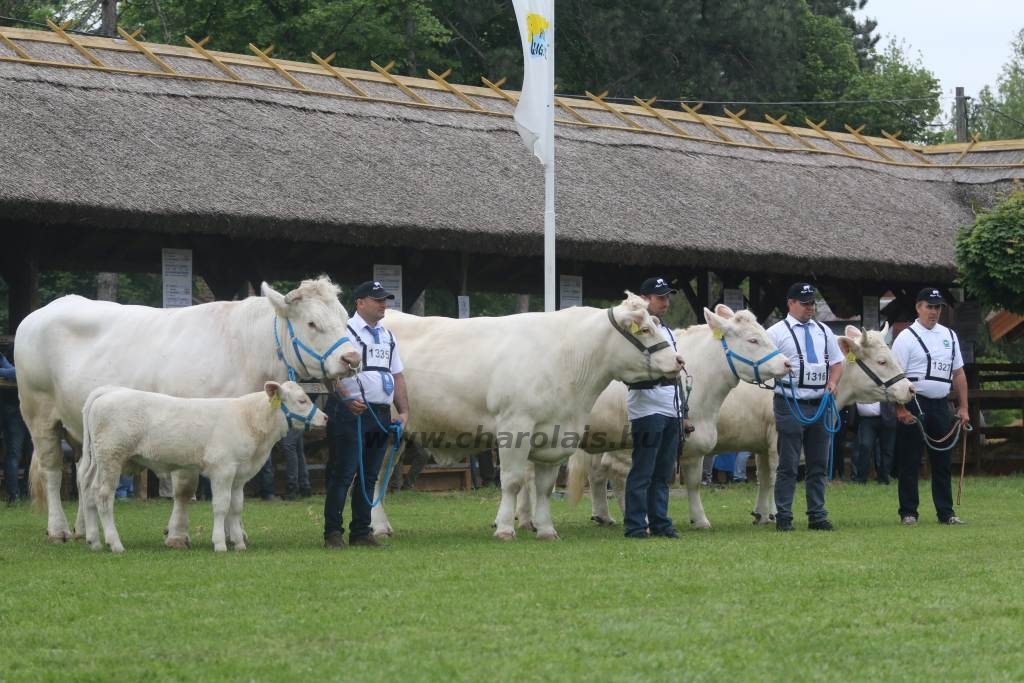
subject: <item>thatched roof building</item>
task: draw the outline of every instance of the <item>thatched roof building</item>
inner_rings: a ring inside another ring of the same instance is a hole
[[[517,92],[393,76],[380,67],[368,72],[206,51],[202,46],[178,47],[0,27],[0,223],[41,236],[52,228],[66,235],[94,229],[132,235],[215,235],[232,239],[288,241],[344,247],[350,255],[365,246],[532,258],[542,253],[543,189],[541,166],[522,147],[511,118]],[[649,104],[613,105],[594,99],[560,101],[556,133],[559,258],[567,263],[656,265],[691,272],[705,269],[896,282],[953,281],[953,239],[958,228],[1024,174],[1024,143],[977,143],[921,148],[898,141],[652,108]]]

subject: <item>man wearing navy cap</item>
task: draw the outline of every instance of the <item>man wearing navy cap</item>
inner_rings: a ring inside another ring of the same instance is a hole
[[[357,286],[353,293],[357,312],[350,318],[348,330],[353,343],[362,350],[362,368],[356,376],[337,382],[330,412],[331,443],[326,472],[325,526],[324,531],[325,547],[343,549],[343,513],[347,491],[352,483],[352,517],[349,527],[349,545],[380,546],[371,529],[370,505],[364,496],[358,475],[360,444],[362,452],[366,493],[372,496],[387,444],[388,428],[394,421],[406,426],[409,418],[409,407],[402,365],[394,336],[380,324],[387,309],[387,301],[396,298],[377,281],[366,281]],[[398,412],[397,418],[392,421],[391,410],[392,399]]]
[[[919,499],[918,472],[925,440],[920,427],[933,439],[939,440],[948,433],[957,419],[963,427],[969,423],[968,390],[959,341],[956,333],[938,322],[945,300],[937,288],[927,287],[918,292],[916,304],[917,318],[912,325],[900,332],[893,343],[893,352],[916,391],[916,402],[895,408],[899,422],[896,438],[895,457],[898,479],[899,512],[901,523],[908,526],[917,524]],[[965,523],[954,512],[951,482],[951,449],[937,451],[929,445],[928,450],[931,473],[931,490],[938,521],[943,524],[956,525]],[[958,404],[955,420],[951,413],[948,396],[952,387],[956,389]],[[940,447],[949,445],[948,441],[936,444]]]
[[[625,485],[624,531],[627,538],[646,538],[650,536],[678,538],[679,534],[668,514],[669,485],[674,475],[680,444],[681,421],[684,417],[677,382],[648,381],[628,385],[627,410],[630,421],[633,444],[632,463]],[[669,295],[677,292],[661,277],[652,277],[643,282],[638,293],[648,304],[648,310],[652,316],[662,316],[669,310]],[[662,336],[676,349],[676,340],[670,329],[661,321],[659,327]]]
[[[766,330],[769,336],[783,354],[794,361],[789,376],[776,382],[774,401],[774,412],[778,437],[779,462],[774,493],[777,510],[776,525],[778,531],[794,531],[792,510],[801,450],[804,454],[806,466],[805,484],[808,524],[810,530],[833,531],[825,505],[825,491],[830,441],[823,417],[809,425],[803,424],[791,411],[798,408],[808,418],[814,415],[826,392],[834,395],[843,370],[843,357],[834,333],[827,327],[814,320],[817,291],[809,282],[793,283],[787,293],[788,316]],[[787,401],[795,398],[795,407]]]

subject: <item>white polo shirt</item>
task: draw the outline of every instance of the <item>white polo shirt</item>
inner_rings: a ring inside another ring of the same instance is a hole
[[[656,414],[672,417],[681,417],[681,410],[676,393],[676,388],[672,386],[657,386],[650,389],[630,390],[627,394],[627,410],[629,421]],[[660,324],[659,329],[664,339],[676,348],[676,341],[670,329],[666,325]]]
[[[881,413],[881,407],[879,402],[875,402],[871,403],[856,403],[858,416],[869,417],[880,417]]]
[[[964,365],[959,341],[955,332],[937,322],[930,331],[916,320],[912,325],[900,332],[893,343],[892,350],[897,360],[905,370],[907,378],[912,381],[917,392],[927,398],[938,399],[946,397],[950,392],[953,372]]]
[[[389,404],[393,402],[393,375],[403,372],[404,367],[400,358],[397,345],[391,333],[379,323],[371,328],[357,312],[349,320],[349,334],[352,344],[362,353],[363,369],[356,376],[341,380],[344,393],[351,397],[362,398],[361,389],[365,394],[365,400],[370,403]],[[390,380],[391,392],[386,391],[386,384]],[[385,380],[386,373],[392,376]]]
[[[828,379],[828,368],[843,362],[843,356],[837,342],[835,334],[826,326],[812,319],[807,324],[815,351],[816,363],[810,363],[806,349],[806,327],[790,314],[784,319],[771,326],[766,332],[774,343],[791,362],[791,373],[785,378],[777,380],[776,394],[791,396],[790,385],[794,388],[797,399],[811,400],[822,398]]]

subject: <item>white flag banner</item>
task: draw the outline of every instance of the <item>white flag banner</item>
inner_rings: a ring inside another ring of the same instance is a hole
[[[545,165],[553,155],[553,140],[549,141],[554,136],[548,133],[549,124],[553,128],[554,106],[554,0],[513,0],[514,7],[524,52],[524,77],[521,95],[514,116],[517,129],[528,149]]]

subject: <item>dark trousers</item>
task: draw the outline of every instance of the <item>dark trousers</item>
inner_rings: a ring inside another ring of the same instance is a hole
[[[22,418],[18,404],[3,402],[0,406],[0,417],[2,423],[4,442],[4,461],[3,468],[7,497],[10,501],[27,495],[27,475],[25,483],[19,488],[18,472],[25,444],[29,442],[28,430]]]
[[[858,446],[857,457],[852,477],[854,481],[864,483],[868,480],[870,468],[873,462],[876,469],[876,479],[881,483],[889,483],[893,462],[896,433],[896,427],[885,424],[880,416],[859,416],[857,426]]]
[[[919,497],[918,477],[925,441],[917,424],[908,425],[900,423],[897,428],[895,455],[898,479],[899,517],[918,517]],[[931,472],[931,490],[938,520],[944,522],[954,515],[951,480],[951,450],[938,451],[927,447]],[[918,395],[917,401],[920,405],[920,411],[914,401],[906,406],[919,420],[930,438],[940,438],[949,432],[953,424],[953,416],[947,399],[930,399]],[[946,446],[949,442],[942,442],[939,446]]]
[[[367,497],[373,498],[373,493],[387,445],[388,432],[379,428],[378,419],[385,428],[391,424],[390,406],[373,404],[359,417],[353,415],[339,402],[330,417],[329,428],[330,447],[325,473],[326,498],[324,511],[325,525],[324,530],[325,536],[331,532],[343,530],[343,515],[348,489],[352,486],[352,518],[349,526],[350,538],[364,537],[371,534],[371,507]],[[360,482],[359,471],[360,449],[362,454],[365,477],[365,496]],[[376,421],[370,411],[377,413]]]
[[[680,418],[655,414],[632,420],[631,425],[633,442],[632,465],[625,484],[625,496],[624,529],[626,537],[644,535],[648,528],[655,535],[666,532],[674,526],[668,514],[669,486],[674,474],[679,451],[680,427]]]
[[[829,452],[829,435],[822,419],[810,425],[803,425],[791,412],[786,400],[777,394],[774,398],[774,414],[777,428],[779,461],[774,492],[778,522],[793,522],[792,506],[795,494],[801,450],[805,458],[805,490],[808,521],[812,524],[827,519],[828,513],[825,507],[825,492]],[[806,417],[812,416],[819,402],[815,401],[797,403]]]

